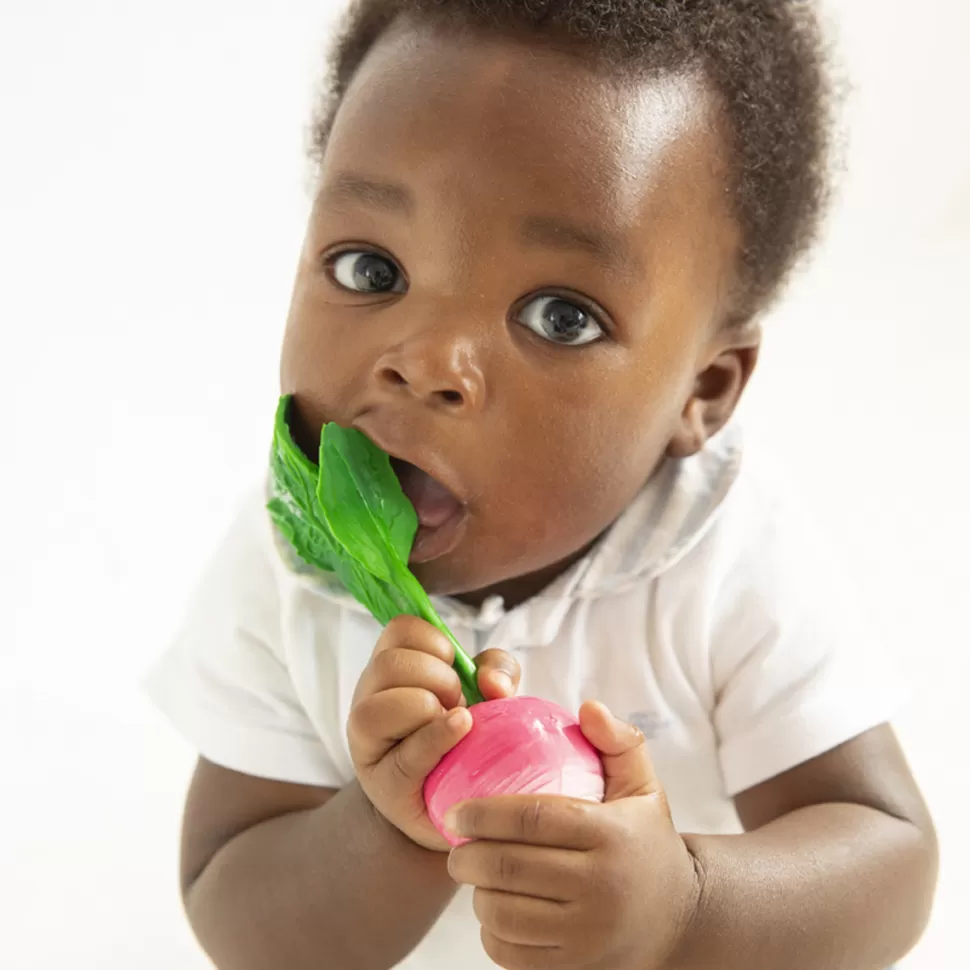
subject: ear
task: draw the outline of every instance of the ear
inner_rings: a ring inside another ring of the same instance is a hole
[[[757,363],[762,337],[760,325],[750,324],[732,327],[715,336],[707,348],[691,394],[684,407],[666,453],[673,458],[686,458],[700,451],[708,440],[724,427],[732,416]]]

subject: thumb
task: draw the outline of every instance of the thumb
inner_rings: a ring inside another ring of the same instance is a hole
[[[586,702],[580,709],[579,716],[581,729],[585,737],[600,753],[604,768],[605,780],[605,794],[604,801],[609,802],[624,798],[662,793],[662,786],[654,770],[643,734],[637,727],[615,718],[606,706],[598,702]]]
[[[479,687],[487,701],[511,696],[515,694],[518,688],[520,677],[520,666],[515,657],[508,652],[498,649],[485,650],[475,658]]]

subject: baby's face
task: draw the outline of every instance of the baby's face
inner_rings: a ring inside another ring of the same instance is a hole
[[[721,363],[736,351],[717,336],[737,245],[737,231],[725,211],[725,186],[710,103],[698,82],[680,76],[626,83],[606,80],[565,55],[488,37],[452,38],[404,27],[378,43],[355,79],[336,118],[298,272],[282,358],[282,391],[296,395],[296,435],[311,455],[326,420],[360,428],[394,456],[424,471],[396,464],[422,521],[411,564],[428,591],[441,594],[497,592],[514,601],[534,592],[579,555],[619,516],[667,452],[689,453],[699,422],[715,426],[692,405],[730,393],[732,363],[721,373]]]

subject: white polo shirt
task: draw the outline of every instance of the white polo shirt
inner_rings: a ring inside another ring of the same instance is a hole
[[[680,832],[739,832],[732,796],[891,719],[899,693],[856,610],[832,553],[822,546],[771,471],[742,453],[741,430],[732,425],[692,459],[665,462],[597,547],[542,593],[508,612],[495,598],[476,610],[449,599],[434,600],[441,615],[470,655],[495,647],[515,653],[523,670],[520,693],[545,697],[574,712],[585,699],[596,699],[643,730]],[[338,788],[354,779],[345,729],[354,688],[381,632],[378,623],[327,575],[300,565],[272,527],[260,492],[244,507],[209,567],[179,637],[148,679],[154,700],[206,759],[240,772],[283,781]],[[469,893],[463,890],[404,966],[413,970],[493,966],[481,951]]]

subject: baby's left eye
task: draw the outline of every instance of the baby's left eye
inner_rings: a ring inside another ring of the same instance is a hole
[[[363,294],[378,294],[403,292],[404,286],[403,273],[392,260],[377,253],[365,251],[346,251],[333,258],[331,262],[331,272],[334,279],[339,285],[350,291]]]
[[[576,346],[592,343],[604,335],[604,330],[589,312],[576,304],[561,297],[551,296],[540,296],[529,301],[519,313],[518,320],[541,337],[557,344]]]

